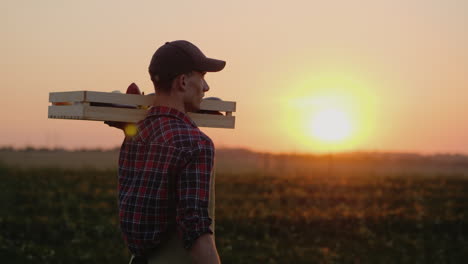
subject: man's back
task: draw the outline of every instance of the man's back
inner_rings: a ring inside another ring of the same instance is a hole
[[[190,118],[185,114],[172,108],[157,106],[150,109],[146,118],[137,124],[138,132],[134,137],[127,137],[122,144],[119,160],[119,211],[121,230],[131,252],[137,256],[142,256],[166,241],[171,234],[177,230],[185,248],[190,248],[198,237],[207,233],[213,233],[210,228],[211,220],[208,215],[210,175],[213,166],[214,152],[214,147],[210,138],[200,131]]]

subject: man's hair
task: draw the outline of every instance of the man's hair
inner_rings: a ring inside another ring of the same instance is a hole
[[[159,79],[157,75],[153,74],[150,71],[150,76],[154,86],[156,94],[157,93],[159,93],[170,94],[172,86],[173,81],[179,76],[183,74],[189,76],[193,73],[190,71],[185,73],[175,74],[169,78],[163,79],[164,80]]]

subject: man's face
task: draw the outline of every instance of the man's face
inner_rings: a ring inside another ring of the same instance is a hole
[[[210,89],[207,83],[204,78],[206,72],[193,71],[192,74],[188,75],[186,79],[186,88],[187,90],[184,98],[184,102],[186,111],[193,112],[200,110],[200,105],[205,93]]]

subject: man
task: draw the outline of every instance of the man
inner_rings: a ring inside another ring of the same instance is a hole
[[[208,215],[209,189],[214,159],[214,145],[210,138],[199,129],[186,113],[199,110],[202,99],[209,88],[204,78],[206,72],[219,72],[225,67],[225,61],[208,58],[194,45],[187,41],[178,40],[166,43],[155,52],[149,66],[149,71],[157,96],[145,119],[136,124],[137,132],[134,136],[126,136],[120,150],[119,163],[119,214],[121,230],[132,256],[131,263],[220,263],[210,226],[212,220]]]

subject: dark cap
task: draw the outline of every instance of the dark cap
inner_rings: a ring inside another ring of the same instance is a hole
[[[215,72],[220,71],[224,68],[226,63],[225,61],[209,58],[204,55],[200,49],[190,42],[183,40],[176,40],[178,41],[166,42],[164,45],[157,49],[152,58],[149,67],[149,72],[153,80],[170,80],[180,74],[189,72],[193,70],[207,72]]]

